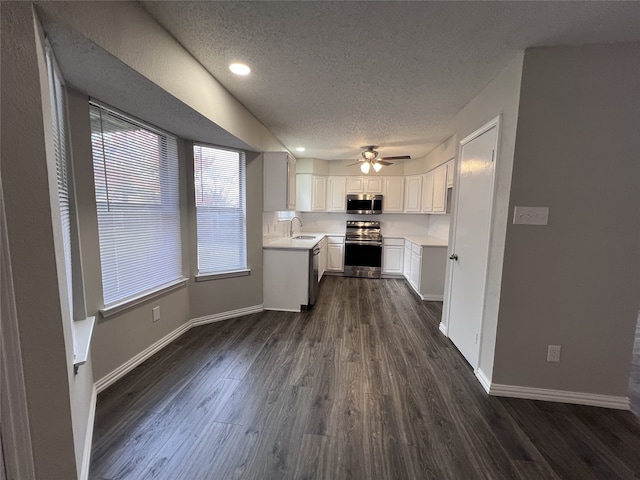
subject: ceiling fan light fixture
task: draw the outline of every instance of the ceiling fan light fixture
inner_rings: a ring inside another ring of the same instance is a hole
[[[376,171],[374,172],[379,172],[382,168],[383,165],[382,164],[375,162],[377,163],[373,163],[373,169]]]
[[[370,161],[374,160],[378,156],[378,152],[372,149],[368,149],[364,151],[363,150],[362,155],[365,160]]]
[[[362,172],[362,173],[367,174],[369,173],[370,169],[371,166],[369,162],[363,162],[360,168]]]

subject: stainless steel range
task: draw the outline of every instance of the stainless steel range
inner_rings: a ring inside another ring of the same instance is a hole
[[[380,278],[381,274],[382,246],[382,237],[380,231],[380,221],[347,221],[346,223],[344,275],[355,277]]]

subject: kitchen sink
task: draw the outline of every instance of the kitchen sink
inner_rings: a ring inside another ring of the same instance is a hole
[[[306,240],[308,240],[316,238],[315,236],[305,235],[300,235],[293,237],[293,239]]]

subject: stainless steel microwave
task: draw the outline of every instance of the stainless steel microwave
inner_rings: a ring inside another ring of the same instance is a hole
[[[357,214],[381,214],[383,207],[383,195],[361,194],[358,195],[352,194],[346,196],[346,213]]]

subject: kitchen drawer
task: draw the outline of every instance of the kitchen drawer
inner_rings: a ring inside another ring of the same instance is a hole
[[[344,236],[327,236],[328,242],[330,244],[343,244],[344,242]]]
[[[401,238],[395,238],[383,237],[383,244],[386,246],[404,246],[405,239]]]
[[[421,255],[422,251],[422,247],[419,245],[411,243],[411,245],[412,253],[416,255]]]

